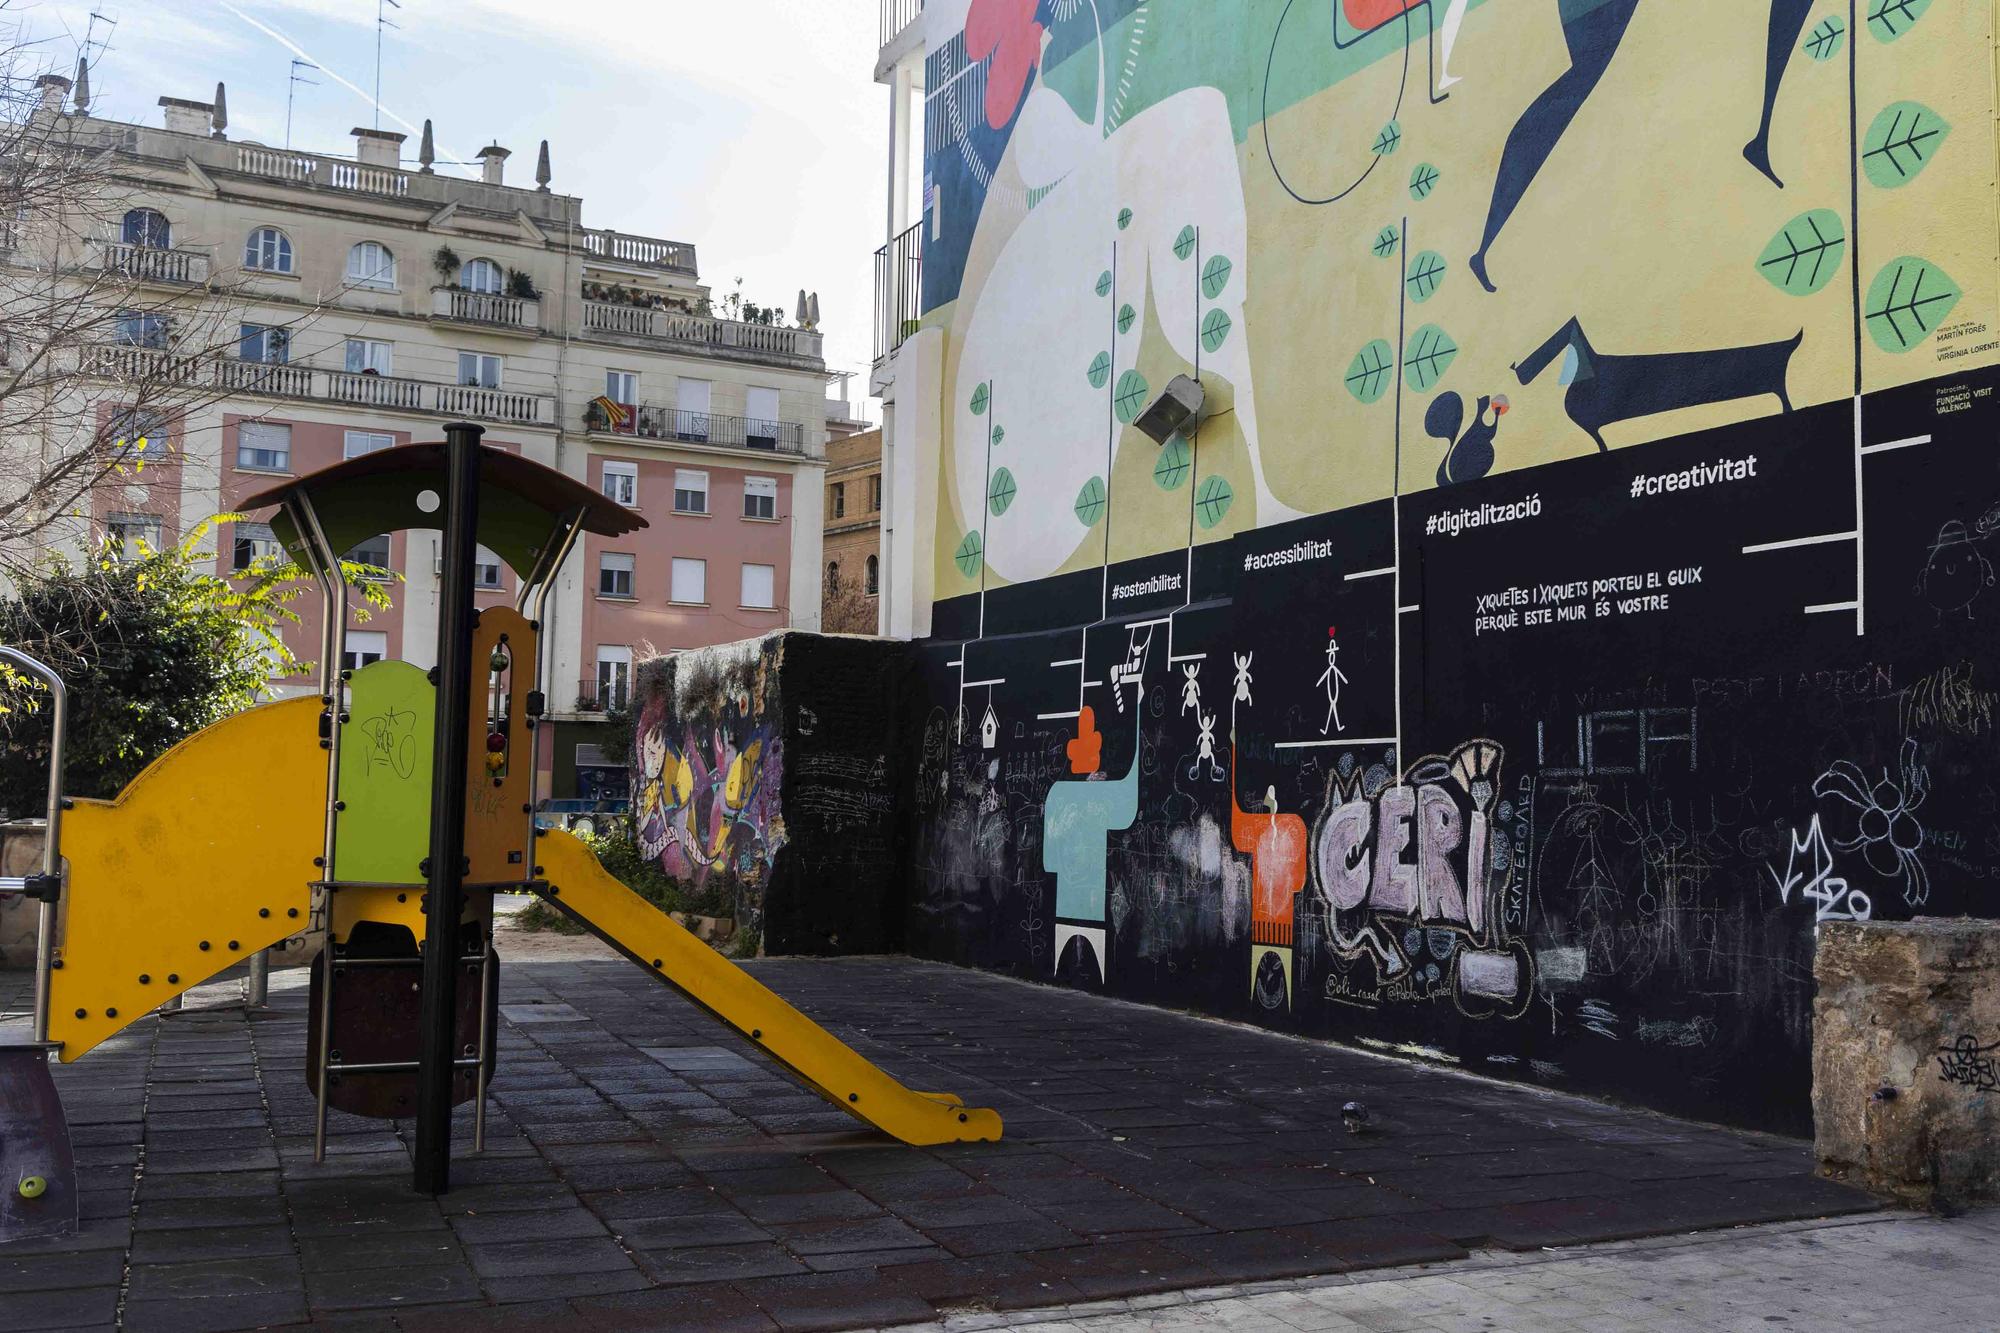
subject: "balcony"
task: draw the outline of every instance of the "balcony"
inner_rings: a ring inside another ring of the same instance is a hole
[[[577,711],[587,713],[601,713],[609,711],[624,711],[629,705],[629,692],[626,682],[614,680],[606,682],[587,678],[578,680],[576,705]]]
[[[881,0],[878,47],[887,47],[924,12],[924,0]]]
[[[317,185],[347,192],[379,195],[394,198],[404,197],[410,192],[410,174],[397,169],[365,165],[347,160],[244,144],[236,147],[235,169],[246,174],[271,178],[297,184]]]
[[[609,263],[682,274],[692,279],[697,276],[696,249],[692,244],[627,234],[608,229],[593,229],[581,233],[585,253],[592,258]]]
[[[209,400],[242,394],[322,402],[382,410],[525,425],[553,426],[553,400],[546,395],[476,386],[462,386],[325,369],[302,364],[249,362],[227,357],[177,355],[170,350],[123,344],[103,344],[86,349],[81,364],[85,374],[129,383],[147,383],[172,392]]]
[[[178,287],[206,284],[209,276],[210,261],[208,255],[192,251],[158,248],[107,240],[102,246],[100,265],[104,272],[117,274],[133,281]]]
[[[713,318],[659,308],[587,301],[583,303],[583,329],[587,336],[636,339],[668,349],[793,365],[814,370],[823,369],[822,336],[818,331]]]
[[[898,349],[919,328],[922,312],[922,222],[905,230],[875,253],[875,304],[874,359],[878,363]]]
[[[631,437],[717,449],[736,449],[798,457],[808,457],[805,428],[801,423],[721,415],[652,405],[641,405],[626,426],[615,430],[586,411],[585,428],[594,434],[625,438]]]
[[[540,329],[540,304],[538,300],[499,294],[475,292],[453,287],[433,287],[433,321],[469,326],[491,332],[538,336]]]

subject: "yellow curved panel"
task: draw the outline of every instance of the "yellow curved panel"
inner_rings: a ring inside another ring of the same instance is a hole
[[[967,1108],[951,1094],[913,1092],[815,1023],[605,871],[587,846],[566,832],[550,830],[537,843],[537,859],[556,894],[551,901],[664,981],[752,1039],[837,1106],[909,1144],[926,1145],[963,1141],[998,1141],[1002,1135],[1001,1116],[989,1108]]]
[[[64,817],[61,844],[70,868],[56,970],[51,977],[50,1039],[61,1042],[60,1060],[70,1063],[168,999],[305,927],[324,834],[327,756],[318,743],[319,699],[307,696],[262,705],[217,722],[160,756],[112,801],[78,800]]]

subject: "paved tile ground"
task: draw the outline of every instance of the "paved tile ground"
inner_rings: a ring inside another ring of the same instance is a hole
[[[1676,1333],[1767,1333],[1774,1329],[1905,1331],[1913,1327],[1991,1329],[2000,1325],[1995,1306],[2000,1210],[1952,1220],[1893,1213],[1823,1222],[1788,1223],[1528,1254],[1487,1251],[1463,1261],[1234,1288],[1218,1288],[903,1327],[903,1333],[970,1333],[987,1328],[1020,1328],[1032,1333],[1179,1333],[1183,1330],[1257,1330],[1263,1333]]]
[[[208,986],[188,1012],[146,1021],[60,1075],[82,1170],[84,1233],[60,1244],[0,1250],[0,1329],[106,1326],[186,1332],[308,1322],[360,1329],[571,1328],[827,1329],[860,1327],[1463,1258],[1471,1247],[1517,1250],[1869,1209],[1865,1196],[1812,1178],[1806,1145],[1629,1112],[1143,1007],[906,959],[776,960],[753,965],[759,976],[907,1083],[998,1107],[1008,1121],[1005,1143],[921,1150],[888,1143],[801,1088],[756,1051],[626,962],[580,958],[508,963],[488,1153],[455,1164],[453,1192],[436,1202],[409,1192],[408,1125],[336,1116],[328,1162],[311,1162],[312,1103],[303,1076],[304,974],[275,973],[268,1012],[214,1006],[229,985]],[[1343,1134],[1338,1109],[1356,1097],[1373,1111],[1371,1134]]]

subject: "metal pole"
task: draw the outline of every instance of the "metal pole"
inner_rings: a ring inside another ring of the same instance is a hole
[[[421,1005],[414,1185],[421,1194],[440,1195],[449,1188],[451,1120],[457,1056],[457,969],[465,871],[464,854],[470,719],[474,695],[473,634],[477,618],[474,595],[480,473],[480,425],[456,421],[446,428],[448,451],[437,662],[436,714]]]
[[[62,793],[67,716],[67,691],[57,671],[16,649],[0,647],[0,658],[36,676],[48,686],[51,697],[50,773],[46,805],[42,868],[43,875],[52,878],[61,875],[60,830],[63,805]],[[44,896],[39,905],[34,996],[33,1040],[39,1044],[48,1042],[48,1018],[57,904]]]
[[[268,982],[270,962],[269,949],[258,951],[251,956],[246,984],[246,1002],[248,1006],[259,1007],[266,1005],[268,998]]]

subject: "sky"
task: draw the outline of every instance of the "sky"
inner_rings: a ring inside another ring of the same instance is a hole
[[[828,369],[864,371],[871,355],[872,257],[886,235],[887,90],[873,82],[878,0],[400,0],[221,0],[17,0],[7,7],[51,66],[70,73],[80,44],[91,35],[93,114],[158,125],[162,94],[208,102],[218,79],[226,83],[230,138],[284,145],[288,90],[293,91],[292,147],[351,155],[353,127],[373,125],[378,2],[396,27],[382,30],[380,126],[411,134],[403,150],[414,159],[424,118],[433,119],[442,173],[493,141],[510,148],[509,184],[532,184],[538,143],[550,141],[553,190],[582,196],[584,224],[696,244],[702,278],[721,297],[741,278],[744,298],[793,313],[799,288],[819,292]],[[300,73],[317,84],[290,86],[291,61],[301,53],[321,68]],[[849,395],[865,399],[865,372]]]

